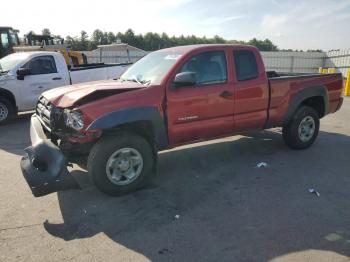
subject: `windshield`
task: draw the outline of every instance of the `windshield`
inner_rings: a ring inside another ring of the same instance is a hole
[[[19,63],[22,61],[23,61],[29,57],[29,54],[27,53],[15,53],[10,55],[3,57],[5,58],[0,59],[0,72],[7,72],[17,65]]]
[[[168,71],[176,62],[182,55],[179,53],[162,51],[154,52],[149,54],[137,62],[128,69],[120,78],[121,80],[126,81],[133,81],[138,82],[144,84],[160,84],[162,80]]]

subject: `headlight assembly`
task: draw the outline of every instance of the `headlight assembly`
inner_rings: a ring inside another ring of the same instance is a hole
[[[67,126],[72,128],[78,131],[82,129],[84,125],[84,120],[83,115],[80,111],[76,110],[65,109],[64,112],[64,121]]]

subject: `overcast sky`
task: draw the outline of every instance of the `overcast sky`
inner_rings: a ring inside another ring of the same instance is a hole
[[[135,33],[158,32],[165,32],[170,35],[191,34],[210,37],[218,35],[227,39],[248,40],[254,37],[261,39],[269,38],[280,48],[305,49],[325,49],[350,48],[350,0],[311,0],[307,1],[289,0],[168,0],[106,0],[92,1],[62,0],[55,2],[41,0],[1,1],[0,26],[11,26],[20,30],[20,35],[32,30],[38,33],[46,26],[55,34],[77,36],[81,30],[87,31],[89,35],[97,28],[104,31],[123,32],[132,27]]]

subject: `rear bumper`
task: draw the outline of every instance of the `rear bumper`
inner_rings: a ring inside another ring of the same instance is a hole
[[[32,145],[24,150],[25,154],[22,158],[20,163],[23,175],[35,197],[43,196],[54,192],[77,188],[79,187],[75,180],[69,173],[67,169],[67,162],[61,150],[48,139],[39,120],[36,115],[33,115],[31,119],[30,128],[30,136]]]

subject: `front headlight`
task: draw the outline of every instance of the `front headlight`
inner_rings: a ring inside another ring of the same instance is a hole
[[[72,128],[78,131],[82,129],[84,125],[84,120],[83,115],[80,111],[74,110],[65,109],[64,112],[64,121],[67,126]]]

